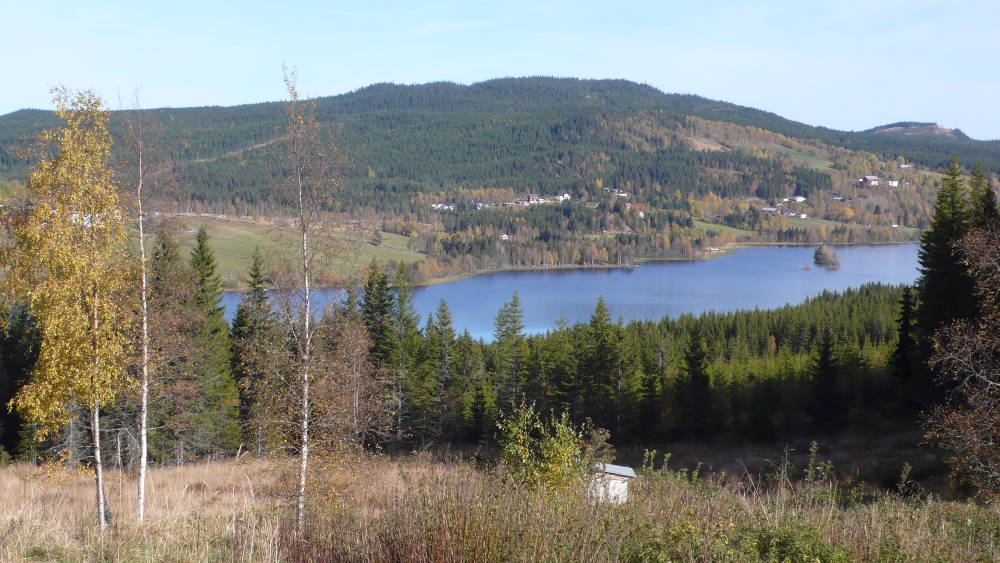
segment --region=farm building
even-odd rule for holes
[[[628,500],[628,482],[637,476],[631,467],[602,463],[597,463],[595,467],[595,472],[591,479],[590,488],[591,496],[597,500],[615,503],[622,503]]]
[[[871,187],[879,185],[879,178],[876,176],[865,176],[859,180],[859,181],[866,186]]]

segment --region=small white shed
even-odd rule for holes
[[[595,467],[595,472],[591,479],[590,490],[592,497],[599,501],[605,501],[615,503],[624,503],[628,498],[628,482],[637,476],[631,467],[602,463],[597,463]]]

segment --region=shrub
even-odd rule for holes
[[[509,414],[503,416],[498,424],[500,432],[501,466],[505,475],[531,488],[542,486],[551,489],[564,489],[582,483],[595,462],[608,456],[607,432],[594,428],[588,424],[578,427],[572,424],[566,411],[559,415],[552,414],[547,420],[543,420],[533,405],[522,403]]]

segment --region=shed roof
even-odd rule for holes
[[[636,474],[631,467],[610,464],[602,463],[597,463],[595,467],[600,471],[609,474],[617,475],[631,478],[635,478]]]

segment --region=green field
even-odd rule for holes
[[[719,224],[711,223],[699,219],[695,219],[694,222],[695,227],[706,232],[710,231],[731,233],[739,239],[750,239],[754,235],[752,231]]]
[[[804,163],[814,168],[821,169],[830,169],[834,165],[832,161],[824,159],[795,150],[783,147],[775,147],[774,150],[779,153],[790,158]]]
[[[210,235],[209,244],[215,253],[223,286],[228,289],[243,288],[245,275],[254,248],[259,247],[266,257],[273,259],[283,256],[294,257],[298,251],[295,231],[290,226],[279,226],[239,220],[230,220],[206,217],[185,217],[171,219],[172,228],[185,254],[193,247],[195,235],[199,227],[204,226]],[[324,255],[332,256],[332,263],[327,274],[342,279],[356,278],[372,260],[412,263],[422,260],[424,255],[407,248],[407,237],[391,233],[381,233],[381,243],[377,246],[370,242],[370,233],[349,233],[342,230],[329,231],[328,237],[318,237],[315,241]]]
[[[801,219],[796,217],[787,217],[796,226],[814,227],[818,228],[820,227],[825,228],[829,231],[845,224],[840,222],[829,220],[809,217],[805,219]],[[912,240],[916,240],[919,234],[919,230],[911,227],[900,226],[898,230],[900,234]]]

